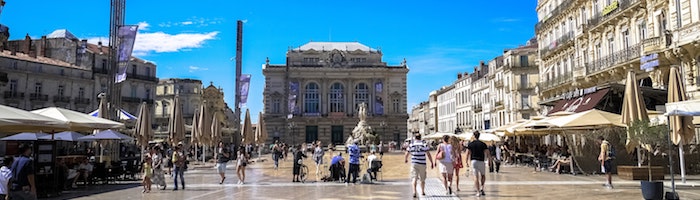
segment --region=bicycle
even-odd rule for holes
[[[305,164],[301,164],[300,168],[299,177],[300,181],[303,183],[305,182],[308,176],[308,168]]]

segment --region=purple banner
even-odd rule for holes
[[[119,65],[118,72],[115,78],[116,78],[115,82],[118,83],[126,80],[126,76],[127,66],[126,64],[129,60],[131,56],[136,36],[138,28],[138,26],[134,25],[125,25],[120,27],[119,27],[117,36],[118,38],[118,61]]]
[[[240,95],[240,107],[245,107],[247,102],[247,99],[249,91],[249,87],[251,76],[250,74],[241,74],[241,77],[239,77],[240,85],[240,91],[239,89]]]
[[[384,106],[383,101],[383,84],[381,81],[375,83],[375,92],[374,113],[377,115],[383,115],[384,113],[384,109],[383,111]]]
[[[289,110],[289,114],[298,114],[297,103],[297,99],[299,91],[299,82],[290,82],[289,85],[289,93],[288,102],[289,100],[288,106]]]

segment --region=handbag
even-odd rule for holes
[[[440,147],[439,150],[436,155],[436,159],[440,160],[444,159],[444,150],[443,152],[442,147]]]

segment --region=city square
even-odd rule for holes
[[[700,41],[700,0],[531,0],[500,3],[447,1],[431,2],[244,2],[138,1],[116,0],[60,2],[0,0],[0,198],[17,199],[536,199],[700,199]],[[425,194],[411,185],[425,180]]]

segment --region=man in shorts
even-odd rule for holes
[[[479,140],[480,133],[476,130],[473,134],[475,141],[470,142],[467,146],[467,159],[470,160],[471,169],[474,175],[474,184],[476,191],[476,195],[477,197],[485,195],[483,188],[484,188],[485,178],[485,162],[487,158],[490,163],[492,158],[487,145]]]
[[[416,133],[415,138],[412,142],[407,148],[405,155],[405,163],[408,163],[408,158],[411,154],[411,167],[410,176],[412,180],[413,196],[415,198],[417,197],[417,193],[416,188],[418,180],[420,180],[421,186],[422,195],[425,196],[426,164],[426,156],[431,164],[431,168],[434,168],[433,160],[429,152],[429,147],[425,142],[421,140],[421,135]]]
[[[597,141],[600,145],[600,153],[598,159],[601,163],[601,172],[606,174],[606,182],[603,186],[609,189],[613,189],[611,171],[612,173],[612,160],[614,159],[614,155],[612,147],[610,143],[602,136],[598,136]]]

